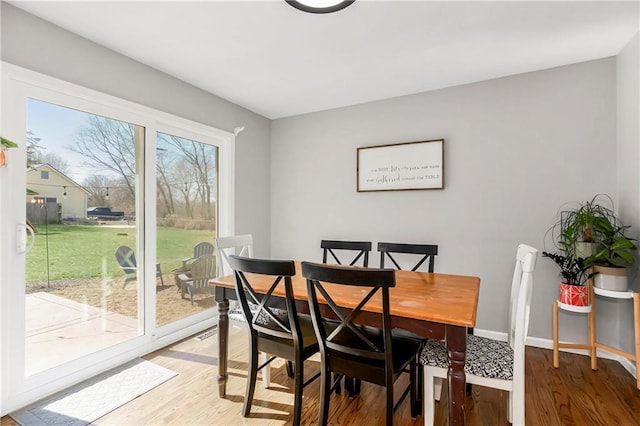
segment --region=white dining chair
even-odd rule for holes
[[[218,261],[217,270],[219,271],[218,276],[222,276],[231,275],[233,272],[229,264],[229,255],[232,254],[245,257],[253,258],[253,240],[252,235],[246,234],[242,235],[215,238],[215,246],[219,255],[217,261]]]
[[[218,254],[217,259],[217,269],[219,277],[234,274],[229,262],[229,255],[234,254],[240,256],[254,258],[253,249],[253,239],[251,234],[241,235],[215,238],[215,246]],[[239,305],[235,304],[228,312],[229,320],[243,326],[246,326],[245,318]],[[270,365],[266,365],[262,370],[262,380],[265,388],[270,386],[271,369]],[[266,363],[269,358],[268,354],[261,352],[261,363]]]
[[[505,342],[468,334],[465,367],[467,383],[509,391],[507,412],[508,420],[515,426],[523,426],[525,421],[525,342],[527,337],[534,271],[539,250],[521,243],[517,250],[516,261],[511,288],[509,316],[509,325],[508,340]],[[435,378],[446,379],[448,368],[447,351],[443,341],[429,340],[420,356],[420,363],[424,365],[424,418],[425,426],[433,425],[435,404],[434,385]]]

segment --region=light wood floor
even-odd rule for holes
[[[293,400],[291,379],[286,376],[284,363],[277,360],[272,373],[272,387],[265,390],[260,381],[257,386],[251,416],[243,419],[240,414],[244,397],[246,378],[246,336],[243,330],[233,328],[230,338],[228,395],[226,399],[219,399],[217,388],[217,335],[201,341],[191,338],[149,355],[144,358],[180,373],[176,377],[96,421],[97,425],[290,425]],[[552,368],[552,351],[536,348],[526,348],[526,425],[540,425],[612,425],[621,426],[640,425],[640,393],[635,386],[635,380],[616,361],[600,359],[598,372],[591,372],[588,357],[561,353],[561,366],[557,370]],[[350,401],[345,394],[332,396],[330,407],[330,423],[336,425],[364,425],[371,426],[384,424],[384,396],[380,387],[363,383],[361,395]],[[467,424],[497,426],[506,424],[506,393],[475,385],[466,402]],[[320,382],[316,381],[306,387],[303,411],[303,424],[317,424]],[[394,425],[422,425],[422,417],[411,420],[408,397],[400,406],[394,416]],[[436,403],[436,425],[446,425],[446,391],[441,403]],[[319,358],[313,358],[305,363],[307,378],[319,370]],[[16,424],[6,415],[0,422],[2,426]]]

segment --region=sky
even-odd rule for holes
[[[73,144],[77,133],[85,124],[90,114],[29,98],[27,120],[27,130],[32,131],[35,137],[41,138],[39,145],[44,147],[43,153],[53,153],[64,159],[69,164],[69,171],[67,175],[77,183],[81,185],[84,179],[94,173],[95,168],[88,166],[86,158],[72,151],[68,147]]]
[[[91,165],[87,158],[71,150],[70,146],[74,144],[81,129],[90,125],[88,121],[92,114],[30,98],[27,105],[27,130],[32,132],[35,137],[40,138],[39,145],[43,147],[42,153],[53,153],[65,160],[69,167],[66,175],[78,184],[82,186],[86,178],[96,174],[114,176],[114,172],[103,170],[96,171],[96,167]],[[170,151],[178,157],[182,154],[159,139],[158,147],[164,146],[163,151]],[[178,138],[187,143],[189,139]],[[210,155],[214,155],[213,150]]]

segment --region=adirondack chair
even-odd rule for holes
[[[216,277],[216,258],[212,255],[204,255],[206,256],[201,256],[194,260],[190,269],[190,275],[183,273],[178,276],[181,286],[182,298],[184,298],[186,292],[189,294],[192,306],[195,293],[213,293],[213,286],[209,285],[209,280]]]
[[[125,280],[122,287],[125,288],[128,282],[137,280],[137,264],[134,250],[128,246],[122,245],[117,248],[114,255],[120,267],[126,274]],[[159,262],[156,265],[156,278],[160,278],[162,286],[164,286],[163,278],[161,268]]]
[[[182,259],[182,263],[181,272],[189,271],[190,267],[189,263],[190,264],[198,258],[202,256],[209,255],[213,255],[214,251],[214,247],[212,243],[206,242],[201,242],[194,246],[193,256],[189,258]]]

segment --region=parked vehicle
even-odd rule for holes
[[[119,220],[124,219],[124,211],[115,211],[108,207],[94,207],[87,210],[87,217],[92,219],[113,220]]]

